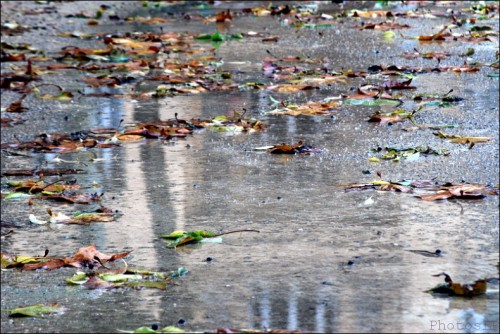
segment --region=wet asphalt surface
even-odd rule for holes
[[[151,139],[103,149],[94,148],[65,154],[2,150],[1,169],[82,168],[87,174],[76,175],[77,182],[88,187],[85,191],[103,193],[102,205],[124,213],[116,222],[79,225],[35,225],[29,222],[29,213],[43,218],[47,209],[70,213],[90,207],[39,200],[29,205],[27,199],[1,200],[2,221],[14,224],[1,230],[15,232],[2,238],[2,253],[41,255],[47,247],[53,256],[71,256],[77,249],[94,243],[104,254],[135,250],[127,259],[129,267],[168,272],[184,266],[189,272],[166,290],[144,289],[91,290],[66,284],[65,279],[76,273],[74,268],[40,271],[2,270],[2,309],[56,301],[68,308],[64,314],[33,318],[13,318],[2,312],[2,332],[114,332],[146,326],[177,326],[189,332],[214,332],[217,328],[282,329],[312,332],[498,332],[498,283],[490,284],[486,294],[471,299],[423,293],[443,280],[432,276],[445,271],[458,282],[469,283],[483,277],[498,277],[499,218],[497,194],[474,200],[454,199],[433,202],[423,201],[414,194],[379,191],[344,192],[343,184],[372,182],[381,174],[384,180],[421,179],[484,184],[499,188],[499,85],[497,68],[483,65],[478,72],[460,73],[452,71],[422,73],[413,77],[414,90],[392,91],[399,94],[446,94],[450,89],[463,100],[445,107],[428,108],[416,116],[418,124],[458,124],[456,128],[442,130],[448,133],[492,138],[471,148],[451,143],[434,136],[432,128],[406,132],[409,122],[386,125],[366,121],[375,110],[392,111],[392,107],[343,106],[330,115],[301,116],[269,115],[275,100],[298,104],[351,93],[362,84],[380,84],[380,78],[350,78],[311,90],[283,93],[254,89],[235,89],[148,99],[84,96],[92,91],[82,79],[98,74],[63,69],[43,76],[42,82],[57,84],[77,95],[70,101],[41,100],[30,94],[23,103],[29,110],[18,114],[2,111],[2,117],[22,117],[26,122],[1,129],[1,143],[32,140],[40,133],[66,133],[143,122],[171,119],[212,118],[235,110],[266,123],[266,131],[249,134],[199,130],[184,139],[165,141]],[[388,40],[381,31],[355,29],[358,24],[386,20],[382,18],[342,18],[333,26],[318,28],[298,28],[285,24],[286,16],[235,15],[230,23],[218,25],[197,19],[198,14],[209,17],[229,7],[234,14],[268,2],[182,3],[143,6],[141,2],[105,2],[109,9],[97,25],[87,25],[88,20],[67,16],[81,12],[93,15],[101,3],[66,3],[2,2],[2,23],[13,20],[33,28],[15,36],[2,35],[2,42],[29,43],[53,57],[66,45],[101,49],[103,41],[56,36],[63,31],[118,34],[131,31],[213,33],[218,30],[230,34],[256,32],[263,36],[223,42],[211,52],[234,83],[273,83],[277,80],[263,73],[263,59],[296,56],[312,61],[295,64],[300,67],[325,66],[327,72],[365,71],[372,65],[428,67],[495,63],[499,40],[476,43],[457,41],[423,43],[400,36],[430,35],[437,32],[442,24],[450,24],[450,9],[466,18],[470,2],[420,7],[443,16],[419,18],[397,18],[397,22],[411,26]],[[224,235],[222,243],[206,243],[170,249],[160,237],[176,230],[206,229],[219,233],[240,229],[255,229],[261,232]],[[427,156],[414,161],[369,161],[377,147],[430,145],[450,150],[448,156]],[[256,147],[301,141],[322,150],[310,155],[277,155],[253,151]],[[375,3],[347,3],[315,2],[318,12],[332,15],[351,8],[374,10]],[[449,52],[452,56],[442,59],[406,59],[400,56],[417,48],[421,52]],[[162,24],[147,24],[123,20],[133,16],[169,18]],[[18,99],[20,94],[2,88],[2,110]],[[124,92],[146,91],[159,83],[138,86],[130,84],[113,89]],[[386,8],[398,13],[417,8],[415,4],[398,2]],[[26,62],[2,62],[2,75],[16,66],[26,66]],[[498,7],[490,20],[479,21],[498,30]],[[419,103],[407,98],[401,108],[413,111]],[[2,192],[8,191],[7,182],[24,178],[2,176]],[[214,48],[210,42],[193,42],[194,48]],[[185,60],[196,56],[173,52],[170,57]],[[20,14],[27,9],[47,11],[37,15]],[[262,42],[263,37],[279,36],[278,42]],[[437,250],[442,250],[441,256],[421,256]],[[453,31],[466,34],[466,26]],[[474,48],[474,53],[467,57],[467,48]],[[109,19],[113,13],[121,19]]]

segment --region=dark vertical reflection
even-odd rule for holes
[[[248,317],[247,315],[248,328],[269,329],[306,330],[313,330],[320,333],[339,331],[336,321],[336,304],[335,299],[332,293],[320,288],[314,291],[314,288],[290,284],[270,287],[263,283],[261,287],[254,287],[254,297],[248,307]],[[312,297],[316,294],[317,298]]]

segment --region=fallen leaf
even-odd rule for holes
[[[405,81],[395,81],[391,80],[383,82],[381,86],[382,88],[390,90],[391,89],[416,89],[416,87],[414,86],[410,86],[411,82],[412,82],[412,78],[409,79]]]
[[[20,307],[12,309],[6,310],[2,310],[2,312],[9,312],[11,317],[12,316],[35,317],[43,317],[44,315],[56,313],[63,313],[66,309],[65,307],[61,306],[57,303],[46,304],[48,305],[38,304],[25,307]]]
[[[216,234],[212,232],[203,230],[197,230],[188,232],[182,231],[175,231],[167,235],[160,236],[163,238],[170,240],[166,246],[170,248],[174,248],[190,243],[202,242],[205,238],[216,238],[225,235],[233,233],[248,232],[261,232],[257,230],[246,229],[244,230],[236,230],[223,233]]]
[[[269,153],[274,154],[298,154],[303,153],[308,154],[313,153],[317,153],[321,152],[321,149],[306,145],[301,141],[300,141],[295,144],[288,144],[284,143],[275,145],[271,148],[267,150]]]
[[[437,193],[428,195],[421,195],[420,198],[424,200],[430,201],[439,200],[450,198],[471,199],[479,199],[484,197],[487,195],[498,195],[498,190],[488,186],[480,184],[472,184],[464,183],[462,184],[451,184],[446,186],[442,186],[437,189],[438,191]]]
[[[283,107],[269,111],[268,114],[275,115],[288,115],[292,116],[309,115],[317,115],[332,114],[341,103],[340,101],[320,102],[314,102],[310,101],[305,104],[301,105],[294,105],[286,104],[282,103]]]
[[[90,289],[108,289],[124,287],[137,288],[152,288],[164,290],[173,282],[172,278],[178,277],[186,275],[187,271],[185,268],[181,267],[175,271],[167,272],[152,272],[144,270],[131,270],[126,267],[119,271],[111,270],[97,271],[89,273],[82,272],[78,272],[71,277],[66,279],[66,283],[74,285],[81,285]]]
[[[491,141],[491,138],[487,137],[472,137],[456,135],[447,134],[441,131],[437,131],[439,132],[432,133],[440,138],[447,139],[449,139],[451,143],[465,144],[469,144],[482,143]]]
[[[384,31],[396,29],[401,29],[410,28],[410,26],[406,24],[401,24],[396,22],[390,21],[383,21],[385,22],[375,23],[368,23],[358,26],[354,27],[361,30],[370,29],[382,31]]]
[[[96,250],[96,245],[92,245],[80,248],[73,257],[67,258],[43,257],[30,257],[20,260],[14,257],[15,261],[9,264],[4,268],[19,267],[25,270],[35,270],[40,269],[51,270],[66,266],[78,268],[82,268],[91,266],[95,268],[101,267],[103,263],[123,258],[132,252],[132,251],[110,255],[102,253]],[[4,256],[2,253],[2,267],[4,263]],[[5,256],[5,259],[14,258],[11,256]],[[100,260],[96,260],[97,257]]]
[[[227,10],[223,12],[219,12],[216,16],[215,22],[221,22],[230,21],[232,20],[232,16],[229,9],[227,9]]]
[[[274,84],[276,85],[271,85],[267,87],[266,86],[266,90],[275,91],[281,93],[293,93],[305,90],[318,89],[320,88],[318,87],[306,84]]]
[[[433,288],[426,291],[427,292],[435,293],[446,294],[453,296],[474,297],[486,293],[487,288],[487,284],[486,280],[482,279],[478,280],[471,284],[462,284],[453,282],[450,276],[444,272],[433,276],[435,277],[444,276],[445,278],[445,284],[440,284]]]

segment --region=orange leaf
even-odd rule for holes
[[[144,136],[140,135],[128,134],[122,134],[116,137],[121,141],[129,142],[136,141],[144,139]]]

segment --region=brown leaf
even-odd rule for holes
[[[262,42],[275,42],[279,41],[280,38],[277,36],[272,36],[264,38],[263,37]]]
[[[92,275],[86,282],[81,285],[83,286],[90,289],[108,289],[115,288],[120,286],[120,284],[108,282],[102,279],[96,275]]]
[[[284,143],[280,144],[274,145],[274,147],[268,150],[269,153],[276,154],[295,154],[296,152],[295,150],[303,145],[303,141],[300,141],[295,144],[291,145],[289,145]]]
[[[143,140],[144,138],[145,137],[141,135],[125,134],[122,134],[117,136],[117,138],[121,141],[130,142],[134,141]]]
[[[494,195],[498,193],[492,189],[488,189],[485,185],[479,184],[460,184],[445,188],[454,196],[457,197],[467,198],[465,197],[483,197],[488,194]]]
[[[347,192],[352,191],[356,191],[373,190],[378,188],[378,185],[368,184],[350,184],[345,186],[344,185],[346,193]]]
[[[484,294],[485,293],[487,288],[487,284],[485,280],[477,280],[475,283],[471,284],[463,284],[451,282],[450,284],[450,288],[456,295],[463,296],[476,296],[480,294]]]
[[[369,23],[359,26],[355,27],[361,29],[359,30],[372,29],[380,31],[384,31],[396,29],[402,29],[409,28],[410,26],[406,24],[401,24],[396,22],[388,21],[384,21],[386,22],[374,23]]]
[[[25,61],[26,59],[26,58],[25,54],[21,53],[17,54],[13,54],[5,53],[6,54],[2,54],[1,59],[2,62],[15,61]]]
[[[65,259],[59,258],[55,258],[44,262],[35,263],[31,263],[25,264],[22,266],[22,270],[36,270],[38,269],[51,270],[60,268],[66,265],[66,263]]]
[[[424,200],[431,201],[437,200],[441,200],[449,198],[453,196],[449,191],[445,190],[446,191],[441,191],[435,194],[427,195],[421,195],[420,198]]]
[[[444,272],[436,275],[431,275],[435,277],[444,276],[446,285],[445,287],[439,287],[429,290],[433,292],[446,293],[453,295],[467,297],[474,297],[486,293],[487,287],[487,283],[485,279],[476,280],[473,284],[462,284],[453,282],[450,276]]]
[[[100,197],[104,194],[100,194],[102,195],[85,193],[86,194],[63,195],[65,194],[57,195],[46,195],[37,197],[37,198],[46,199],[51,199],[68,202],[70,203],[83,204],[89,204],[93,201],[98,201],[102,198]]]
[[[27,92],[20,97],[20,99],[12,103],[6,110],[7,112],[18,113],[24,112],[28,110],[28,108],[23,107],[22,104],[23,100],[26,98],[27,94]]]
[[[58,182],[57,183],[47,184],[43,181],[25,180],[27,181],[13,182],[8,183],[10,186],[14,187],[15,191],[29,191],[30,193],[34,193],[44,191],[57,192],[61,192],[67,189],[79,189],[82,187],[77,184],[62,184]]]
[[[4,127],[9,127],[17,124],[21,124],[25,122],[27,120],[20,118],[14,118],[2,117],[1,120],[1,126]]]
[[[446,199],[452,197],[464,199],[477,199],[485,197],[487,195],[498,195],[498,191],[490,187],[480,184],[453,184],[448,186],[443,186],[437,189],[439,190],[436,194],[426,195],[421,195],[420,197],[421,199],[430,201],[437,200]]]
[[[418,40],[421,41],[443,40],[445,40],[445,36],[451,36],[451,33],[444,34],[444,31],[449,28],[446,26],[443,28],[437,33],[433,35],[427,36],[423,35],[419,36]]]
[[[293,106],[282,104],[285,108],[277,110],[270,111],[269,114],[279,114],[295,116],[304,115],[315,115],[330,114],[335,111],[337,107],[342,103],[338,101],[322,102],[316,102],[310,101],[305,104],[297,106]]]
[[[380,94],[380,89],[375,87],[358,87],[356,93],[352,94],[346,96],[346,98],[355,99],[366,99],[370,97],[374,97]],[[378,97],[383,98],[390,99],[394,98],[393,96],[388,93],[384,92]]]
[[[73,257],[67,258],[51,258],[45,262],[25,264],[22,268],[24,270],[33,270],[40,269],[53,270],[65,266],[69,266],[77,268],[88,267],[91,263],[94,268],[102,267],[101,263],[104,263],[125,257],[133,251],[110,255],[102,253],[96,250],[96,245],[88,245],[90,246],[83,247],[78,250]],[[95,260],[97,256],[99,260]]]
[[[228,11],[218,13],[216,16],[216,22],[232,21],[232,16],[229,9],[226,10]]]

